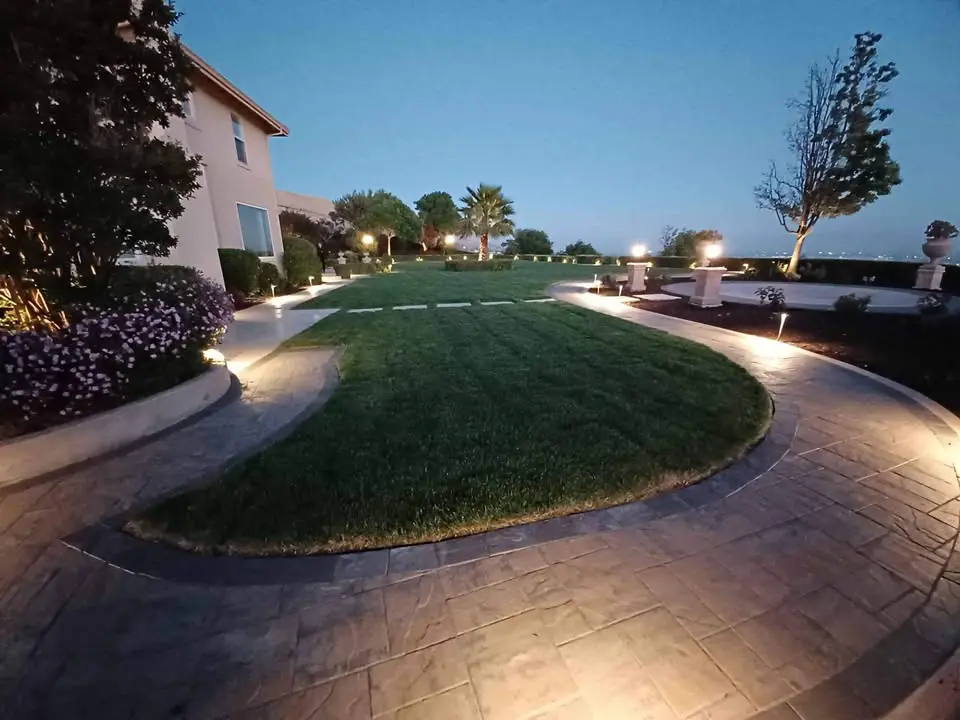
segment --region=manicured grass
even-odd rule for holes
[[[705,347],[576,307],[561,305],[519,305],[330,316],[292,340],[291,346],[343,346],[341,384],[325,407],[286,439],[239,466],[208,487],[166,500],[132,524],[136,533],[167,538],[198,549],[251,553],[306,553],[381,546],[448,537],[526,520],[617,503],[700,477],[740,454],[761,435],[769,420],[769,401],[763,388],[741,368]]]
[[[568,279],[592,280],[595,274],[627,274],[627,267],[584,265],[523,261],[515,261],[513,269],[504,271],[464,272],[445,271],[441,262],[411,262],[396,263],[395,273],[363,277],[346,287],[310,300],[300,305],[301,308],[339,307],[346,308],[388,307],[403,304],[430,304],[449,302],[466,302],[531,299],[546,296],[545,289],[551,283]]]

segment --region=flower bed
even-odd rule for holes
[[[0,365],[5,379],[0,391],[0,437],[13,437],[107,410],[171,387],[194,377],[207,367],[202,351],[218,343],[233,315],[232,301],[220,286],[188,268],[159,267],[155,268],[130,268],[120,274],[108,297],[96,305],[81,305],[70,308],[70,324],[62,331],[0,332]]]

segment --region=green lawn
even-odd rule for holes
[[[449,302],[467,302],[528,299],[545,297],[545,289],[549,284],[566,279],[592,280],[596,274],[627,274],[627,267],[584,265],[523,261],[516,261],[512,270],[497,272],[454,272],[444,270],[442,262],[408,262],[396,264],[394,273],[360,278],[348,286],[314,298],[300,305],[301,308],[337,307],[348,308],[383,307],[404,304],[430,304]]]
[[[740,367],[700,345],[571,305],[519,305],[330,316],[290,341],[293,346],[343,346],[341,384],[324,408],[288,437],[205,488],[166,500],[131,525],[135,532],[167,538],[198,549],[250,553],[306,553],[381,546],[447,537],[536,518],[618,503],[700,477],[739,454],[759,437],[769,421],[769,401],[763,388]]]

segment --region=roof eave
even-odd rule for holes
[[[182,45],[184,51],[197,70],[207,79],[264,123],[268,130],[268,136],[288,137],[288,128],[277,120],[219,73],[195,53],[186,46]]]

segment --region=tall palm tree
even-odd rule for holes
[[[481,183],[476,190],[467,187],[467,195],[460,199],[461,206],[460,210],[462,217],[460,227],[460,237],[475,235],[480,237],[480,261],[488,258],[489,237],[495,238],[512,235],[515,228],[511,217],[514,213],[513,202],[502,194],[502,186],[485,185]]]

